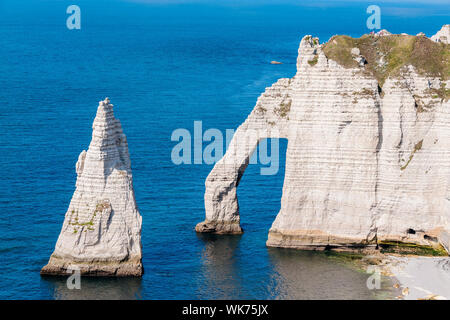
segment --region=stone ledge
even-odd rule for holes
[[[266,243],[268,247],[288,248],[304,250],[314,250],[321,251],[325,250],[342,251],[365,253],[370,253],[380,250],[387,250],[386,248],[396,251],[403,251],[404,254],[427,255],[445,255],[445,251],[449,252],[448,248],[450,241],[449,233],[446,234],[448,238],[442,238],[442,233],[439,241],[443,248],[437,243],[423,240],[415,241],[411,238],[406,238],[403,236],[398,236],[380,237],[376,240],[370,241],[360,238],[349,238],[330,235],[316,231],[307,232],[302,230],[284,232],[278,231],[269,231],[268,239]],[[447,244],[443,243],[447,240]]]
[[[211,221],[205,220],[205,221],[198,223],[195,228],[195,231],[199,233],[204,233],[225,234],[242,234],[243,230],[240,225],[239,221]]]
[[[125,277],[140,277],[143,275],[144,271],[141,258],[136,257],[121,261],[80,261],[52,256],[51,257],[47,265],[42,268],[40,272],[41,275],[50,275],[54,276],[59,275],[64,275],[66,276],[72,273],[71,271],[67,272],[68,269],[72,269],[77,266],[80,270],[80,274],[84,276]]]

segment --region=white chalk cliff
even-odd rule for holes
[[[450,24],[446,24],[448,25],[444,25],[435,35],[433,35],[430,39],[436,42],[442,42],[448,44],[450,43]]]
[[[431,246],[437,246],[439,241],[448,248],[448,232],[450,228],[450,126],[448,39],[438,34],[439,44],[423,36],[393,35],[366,35],[358,39],[342,36],[333,37],[327,44],[319,44],[319,38],[304,36],[299,46],[296,75],[290,79],[280,79],[259,97],[255,107],[246,120],[237,130],[224,157],[217,163],[207,178],[205,196],[206,220],[196,226],[196,232],[241,233],[239,208],[236,190],[252,153],[262,138],[286,138],[288,142],[284,183],[280,210],[269,232],[267,246],[309,249],[374,247],[383,242],[396,241]],[[432,56],[438,52],[445,52],[444,56]]]
[[[130,162],[126,137],[123,133],[119,120],[114,117],[113,106],[107,97],[104,101],[100,101],[93,125],[92,139],[88,151],[82,151],[76,164],[77,179],[76,188],[71,201],[54,251],[47,265],[41,270],[41,274],[66,274],[67,269],[80,270],[81,274],[99,276],[141,276],[143,272],[141,246],[141,228],[142,220],[135,201]]]

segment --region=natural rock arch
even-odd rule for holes
[[[265,93],[259,97],[256,106],[244,123],[237,129],[224,156],[214,167],[205,182],[205,198],[206,220],[195,227],[197,232],[211,232],[221,234],[241,234],[239,207],[237,196],[237,188],[253,153],[262,139],[271,138],[287,138],[287,129],[290,107],[292,102],[289,92],[289,84],[292,79],[281,79],[271,87],[266,89]]]
[[[224,157],[216,164],[206,180],[205,203],[206,219],[195,227],[197,232],[228,233],[241,233],[239,210],[236,190],[254,149],[262,138],[286,138],[288,142],[281,209],[270,229],[267,246],[312,249],[321,249],[337,247],[358,248],[377,245],[385,241],[411,242],[423,245],[437,246],[435,239],[448,248],[448,232],[450,225],[450,163],[444,155],[450,147],[450,107],[447,99],[428,94],[450,85],[446,78],[421,74],[407,61],[399,78],[386,74],[380,83],[379,75],[373,74],[373,64],[351,47],[336,51],[333,46],[349,43],[344,39],[331,38],[328,50],[330,54],[343,52],[356,61],[347,65],[327,57],[317,37],[305,36],[300,43],[296,75],[290,79],[280,79],[259,97],[255,107],[246,120],[237,130]],[[441,46],[446,45],[417,37],[416,45]],[[409,41],[415,41],[414,36],[391,36],[404,38]],[[378,35],[370,35],[376,45]],[[409,229],[422,231],[413,235]],[[362,38],[364,43],[371,42],[370,38]],[[425,109],[416,106],[426,105]]]

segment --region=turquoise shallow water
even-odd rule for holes
[[[258,165],[249,165],[238,191],[244,235],[224,237],[197,235],[192,228],[204,218],[203,198],[204,181],[212,165],[174,165],[169,157],[175,143],[170,140],[171,132],[179,127],[193,130],[194,121],[201,120],[204,128],[233,129],[243,122],[253,107],[259,94],[279,78],[294,76],[298,44],[304,34],[318,35],[322,42],[338,32],[358,36],[365,32],[365,6],[334,6],[328,9],[320,6],[285,6],[149,5],[116,1],[78,2],[82,10],[82,30],[70,32],[65,25],[67,1],[1,1],[0,6],[0,165],[2,172],[0,183],[0,299],[134,298],[151,299],[211,299],[374,298],[384,293],[369,291],[365,285],[368,275],[354,271],[323,254],[265,247],[268,230],[279,209],[283,182],[285,141],[281,141],[280,171],[274,176],[260,176]],[[137,203],[143,218],[143,248],[145,273],[142,279],[82,279],[82,290],[67,290],[64,279],[39,277],[39,270],[47,261],[53,249],[75,186],[75,163],[80,152],[89,146],[92,124],[98,102],[106,96],[110,97],[128,138]],[[448,21],[449,16],[422,9],[423,14],[414,16],[414,10],[402,15],[391,14],[383,17],[383,27],[395,32],[432,34]],[[283,61],[283,65],[270,65],[271,60]]]

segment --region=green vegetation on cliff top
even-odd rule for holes
[[[441,78],[443,80],[447,80],[450,75],[450,45],[448,44],[434,42],[423,36],[399,35],[380,36],[368,35],[364,35],[360,38],[354,38],[343,35],[338,35],[331,38],[328,42],[323,45],[323,51],[327,58],[332,59],[345,68],[357,67],[358,63],[353,58],[351,52],[352,48],[359,48],[361,55],[366,59],[367,63],[364,68],[369,72],[378,80],[380,87],[382,87],[386,79],[390,76],[394,77],[400,75],[403,67],[411,64],[416,69],[419,74],[428,76]]]
[[[381,241],[379,244],[381,253],[392,254],[392,253],[404,255],[434,256],[448,256],[447,251],[439,244],[433,247],[432,246],[420,245],[412,243],[405,243],[394,241]]]

